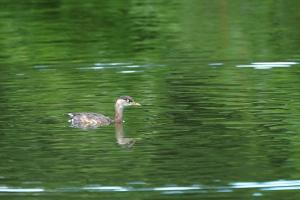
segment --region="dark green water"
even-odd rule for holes
[[[0,8],[0,97],[0,199],[273,199],[300,199],[300,77],[300,2],[295,0],[283,1],[278,0],[256,1],[142,1],[138,0],[118,1],[72,1],[68,0],[30,1],[2,0]],[[69,127],[67,113],[85,111],[99,112],[113,117],[115,98],[121,95],[129,95],[142,104],[142,108],[128,108],[125,113],[124,133],[112,125],[92,130],[83,130]],[[118,144],[125,137],[137,141],[130,147]]]

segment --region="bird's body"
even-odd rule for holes
[[[90,113],[84,112],[80,113],[71,113],[67,114],[71,117],[70,121],[73,127],[81,127],[82,125],[91,127],[95,127],[107,125],[113,123],[113,120],[101,114],[95,113]]]
[[[123,121],[123,111],[124,107],[134,105],[138,106],[141,105],[135,102],[134,102],[133,98],[128,96],[121,96],[116,100],[115,107],[115,116],[114,120],[108,117],[101,114],[95,113],[86,112],[72,113],[68,113],[69,117],[70,115],[70,119],[69,121],[73,127],[80,128],[95,128],[101,126],[109,125],[115,122],[116,123],[122,123]]]

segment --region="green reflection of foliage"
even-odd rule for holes
[[[3,117],[0,128],[12,137],[2,134],[4,144],[9,155],[1,155],[3,160],[12,160],[2,168],[11,176],[27,179],[30,175],[37,179],[63,177],[66,181],[71,175],[77,174],[71,181],[83,181],[75,184],[101,182],[121,183],[137,180],[166,184],[175,182],[184,184],[203,182],[211,183],[218,178],[227,181],[281,179],[287,177],[300,178],[296,169],[300,160],[292,153],[298,151],[299,113],[299,73],[297,68],[271,70],[267,72],[250,69],[237,69],[235,65],[245,62],[299,59],[299,1],[195,1],[92,1],[76,3],[66,0],[62,1],[30,1],[24,5],[10,0],[0,7],[0,32],[1,108]],[[144,110],[128,110],[126,117],[133,127],[125,126],[129,135],[138,136],[139,130],[144,131],[146,140],[131,151],[121,150],[111,142],[114,138],[112,126],[98,131],[104,134],[99,136],[97,131],[89,133],[67,129],[65,114],[70,111],[100,111],[112,117],[114,98],[122,94],[132,95],[144,105]],[[97,63],[114,63],[119,62],[142,66],[141,73],[121,74],[122,68],[107,68],[103,71],[78,69],[92,67]],[[220,68],[207,67],[212,62],[226,63]],[[12,172],[9,166],[14,166],[17,172]],[[18,135],[24,131],[28,135]],[[53,173],[49,177],[43,173]],[[29,169],[26,174],[22,169]],[[58,134],[49,130],[56,130]]]

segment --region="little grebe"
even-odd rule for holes
[[[68,113],[69,117],[70,115],[70,119],[69,121],[73,127],[82,128],[95,128],[101,126],[108,125],[114,122],[115,123],[122,123],[123,121],[123,111],[125,107],[130,106],[140,106],[140,104],[134,101],[132,97],[128,96],[122,96],[118,98],[117,99],[115,105],[115,115],[114,120],[111,119],[101,114],[93,113],[81,112],[83,113]]]

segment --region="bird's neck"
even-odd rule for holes
[[[124,110],[123,106],[116,104],[115,107],[115,123],[122,123],[123,121],[123,108]]]

